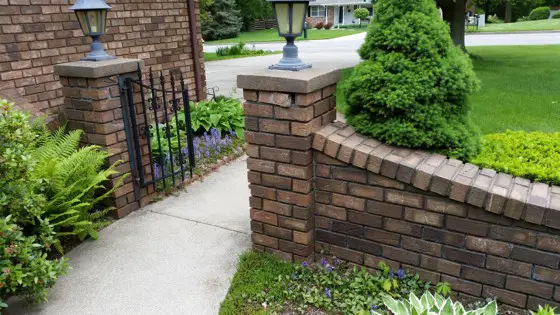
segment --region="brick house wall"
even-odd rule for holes
[[[307,16],[306,20],[308,24],[308,28],[312,28],[316,23],[323,22],[325,25],[326,19],[327,18],[323,17],[313,17]],[[331,6],[327,7],[328,22],[333,24],[334,25],[335,24],[334,17],[334,7]]]
[[[317,116],[333,110],[332,96],[337,78],[331,71],[307,70],[288,75],[277,72],[238,76],[238,86],[244,89],[247,132],[248,176],[251,189],[250,206],[253,250],[269,252],[289,261],[318,260],[323,256],[334,255],[353,264],[375,269],[382,260],[394,269],[404,268],[433,283],[448,281],[455,292],[466,299],[498,298],[504,309],[522,313],[524,309],[534,309],[539,305],[560,306],[560,187],[537,183],[435,154],[390,146],[359,134],[352,128],[334,120],[335,115]],[[312,162],[294,157],[295,152],[301,156],[312,156]]]
[[[54,73],[53,65],[73,61],[77,61],[89,51],[90,39],[84,37],[74,14],[68,9],[73,2],[65,0],[0,0],[0,97],[9,97],[17,94],[30,103],[25,109],[44,113],[57,121],[62,111],[63,98],[59,79]],[[157,71],[181,71],[187,81],[191,98],[197,99],[193,54],[190,38],[189,15],[186,0],[158,0],[146,2],[140,2],[128,0],[107,0],[112,9],[108,14],[107,33],[102,39],[109,54],[125,58],[142,59],[147,67],[151,67]],[[197,52],[199,56],[201,84],[205,88],[205,77],[200,28],[199,1],[196,5]],[[201,98],[205,98],[205,91],[201,91]]]

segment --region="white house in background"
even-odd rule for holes
[[[353,15],[354,10],[358,8],[367,8],[370,12],[370,16],[373,16],[373,8],[371,0],[317,0],[309,3],[307,18],[308,26],[310,28],[317,23],[322,22],[325,24],[330,23],[334,25],[346,25],[359,24],[359,20],[354,18]]]

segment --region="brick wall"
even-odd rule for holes
[[[314,205],[316,253],[323,251],[353,263],[375,268],[382,260],[394,269],[401,267],[420,274],[423,279],[436,283],[440,281],[449,282],[455,292],[466,298],[498,298],[505,308],[520,312],[527,308],[533,309],[546,303],[560,307],[560,238],[557,224],[543,220],[536,224],[527,221],[536,221],[527,207],[523,219],[513,218],[515,205],[507,207],[509,199],[503,199],[497,204],[494,187],[505,187],[505,195],[512,199],[516,187],[526,187],[524,200],[531,201],[535,188],[541,186],[493,172],[445,159],[441,156],[390,147],[355,133],[352,128],[336,122],[315,134],[314,147],[316,199]],[[545,186],[549,194],[545,193],[546,217],[553,218],[547,212],[558,206],[559,188]],[[481,176],[492,184],[483,189],[477,184]],[[446,197],[453,192],[453,198],[468,201],[458,202]]]
[[[84,38],[74,14],[68,10],[71,3],[66,0],[0,0],[0,91],[11,91],[10,95],[18,94],[28,100],[35,109],[56,118],[60,113],[63,100],[59,78],[54,74],[53,65],[78,60],[89,50],[89,38]],[[143,59],[146,65],[165,72],[170,70],[181,71],[187,81],[191,98],[196,99],[193,65],[193,53],[190,41],[190,33],[186,0],[157,0],[145,2],[126,0],[107,0],[113,9],[109,11],[107,33],[103,38],[108,53],[119,57]],[[197,35],[203,85],[205,87],[204,66],[200,31]],[[197,29],[200,30],[199,2],[196,0],[196,9]]]
[[[308,24],[308,28],[313,28],[316,23],[323,22],[324,24],[327,22],[327,18],[325,17],[307,17],[306,20]],[[333,25],[335,24],[334,17],[334,7],[327,7],[328,23],[332,23]]]

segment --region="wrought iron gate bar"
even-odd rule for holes
[[[140,195],[138,187],[153,185],[154,189],[158,189],[160,181],[163,189],[177,184],[177,179],[183,182],[186,178],[185,174],[188,170],[191,177],[195,166],[194,143],[194,137],[191,125],[188,89],[186,88],[182,73],[179,74],[180,82],[180,90],[178,89],[175,75],[171,74],[168,82],[161,71],[159,75],[159,83],[155,83],[153,72],[150,68],[148,75],[149,86],[143,83],[141,70],[138,66],[137,73],[138,79],[129,78],[119,78],[119,84],[121,91],[121,99],[123,110],[123,117],[133,179],[135,183],[135,194]],[[140,103],[135,104],[134,89],[135,85],[139,86]],[[185,122],[183,125],[179,116],[181,108],[183,111]],[[144,166],[146,154],[149,159],[149,167]],[[150,172],[151,179],[147,180],[146,172]],[[146,99],[146,91],[152,94]],[[153,137],[157,138],[156,142],[152,143]],[[171,88],[167,89],[166,84],[170,84]],[[169,98],[166,94],[172,94]],[[148,152],[142,152],[147,148]]]

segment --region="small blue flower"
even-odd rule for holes
[[[320,263],[322,266],[326,266],[328,265],[328,261],[323,257],[322,259],[321,257]]]
[[[400,269],[399,269],[397,274],[398,278],[402,280],[402,278],[403,280],[405,276],[405,272],[402,268]]]
[[[372,311],[378,309],[378,306],[376,304],[372,304],[371,307],[371,309]]]
[[[334,258],[334,265],[337,266],[342,262],[337,258]]]
[[[292,273],[291,278],[293,279],[291,280],[296,280],[296,273],[294,273],[296,272]]]
[[[331,288],[326,288],[325,291],[325,296],[329,298],[332,298],[332,293],[330,289]]]
[[[326,268],[328,272],[332,272],[334,269],[334,267],[330,265],[327,265],[327,268]]]
[[[395,276],[394,272],[392,271],[391,270],[389,277],[392,278]]]
[[[301,264],[304,268],[308,268],[309,266],[309,265],[307,261],[303,261]]]

